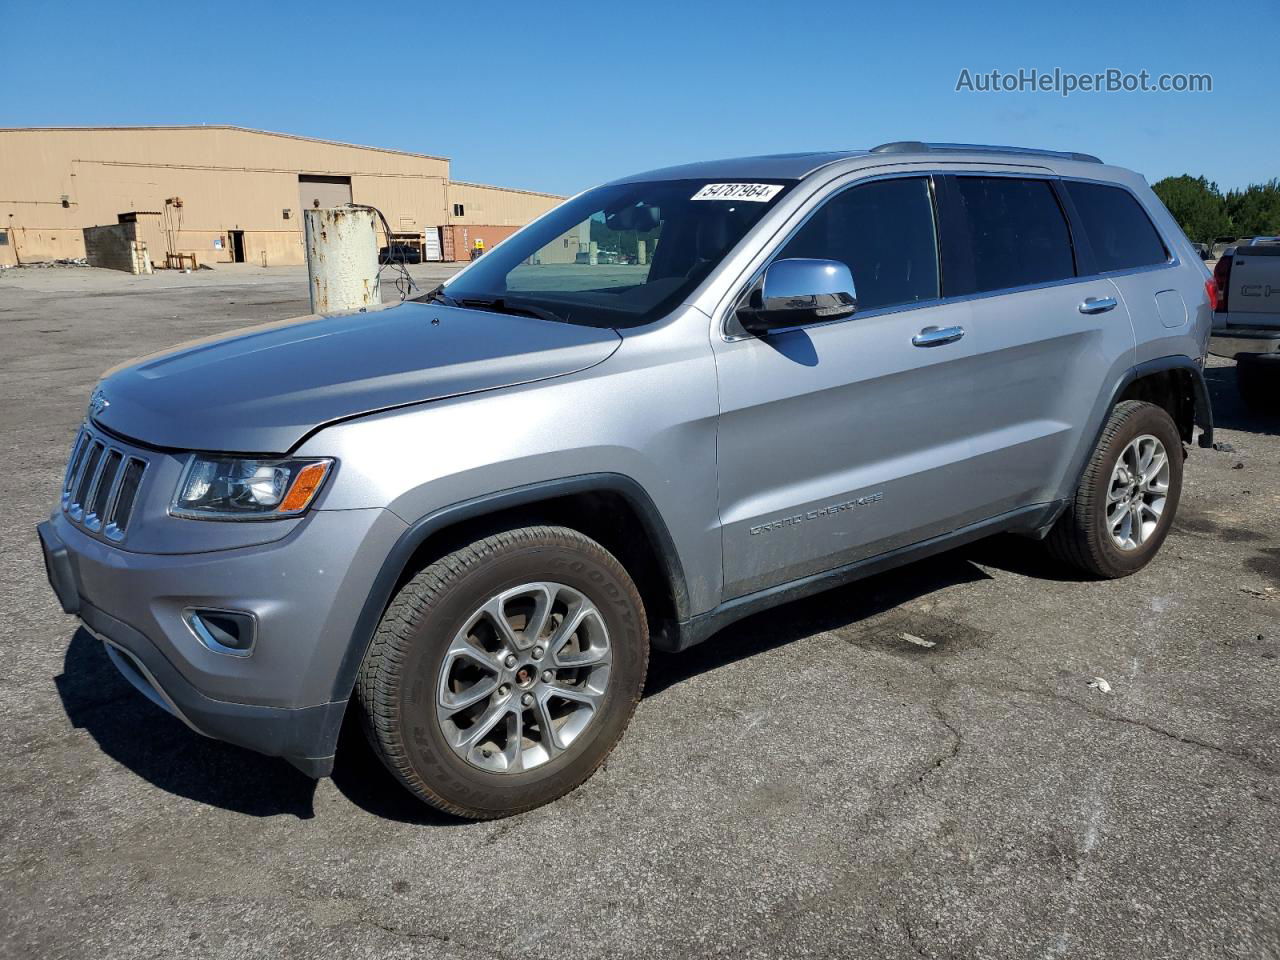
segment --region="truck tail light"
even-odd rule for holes
[[[1216,280],[1211,278],[1206,280],[1204,285],[1206,294],[1212,311],[1217,311],[1218,307],[1218,290]]]
[[[1214,270],[1213,283],[1216,288],[1214,311],[1224,311],[1228,310],[1228,285],[1233,256],[1225,255],[1218,260]]]

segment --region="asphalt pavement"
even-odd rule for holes
[[[186,339],[307,312],[304,269],[244,267],[142,277],[71,267],[0,272],[0,645],[0,957],[140,957],[743,958],[1280,958],[1280,419],[1248,415],[1235,396],[1233,365],[1216,361],[1208,373],[1225,451],[1192,450],[1177,526],[1153,565],[1127,580],[1087,583],[1051,563],[1028,541],[1001,537],[743,621],[683,656],[654,656],[646,696],[616,753],[587,785],[555,804],[503,822],[464,823],[433,814],[404,793],[348,729],[334,779],[313,783],[281,762],[201,738],[136,694],[109,664],[99,645],[61,613],[44,578],[34,527],[54,503],[68,449],[97,375],[122,360]],[[424,285],[449,268],[414,268]]]

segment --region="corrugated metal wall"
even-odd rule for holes
[[[11,263],[18,251],[26,261],[84,256],[83,227],[116,223],[120,213],[145,211],[164,213],[166,244],[171,236],[177,252],[194,254],[201,263],[231,262],[227,231],[243,230],[248,263],[297,264],[304,262],[299,175],[350,177],[352,200],[381,208],[395,232],[418,232],[453,221],[519,227],[559,201],[551,196],[470,184],[449,184],[449,160],[229,127],[162,127],[0,130],[0,228],[9,230],[9,245],[0,255]],[[465,218],[451,217],[452,202],[464,203]],[[156,263],[164,263],[165,244],[149,252]],[[181,197],[181,206],[165,204],[172,197]]]

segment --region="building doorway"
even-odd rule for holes
[[[245,255],[244,230],[233,230],[228,232],[229,236],[230,251],[232,256],[232,262],[239,263],[245,262]]]

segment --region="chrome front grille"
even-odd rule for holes
[[[127,531],[147,462],[143,459],[122,449],[84,427],[76,439],[65,475],[62,494],[62,509],[71,520],[89,532],[117,542],[123,539]]]

